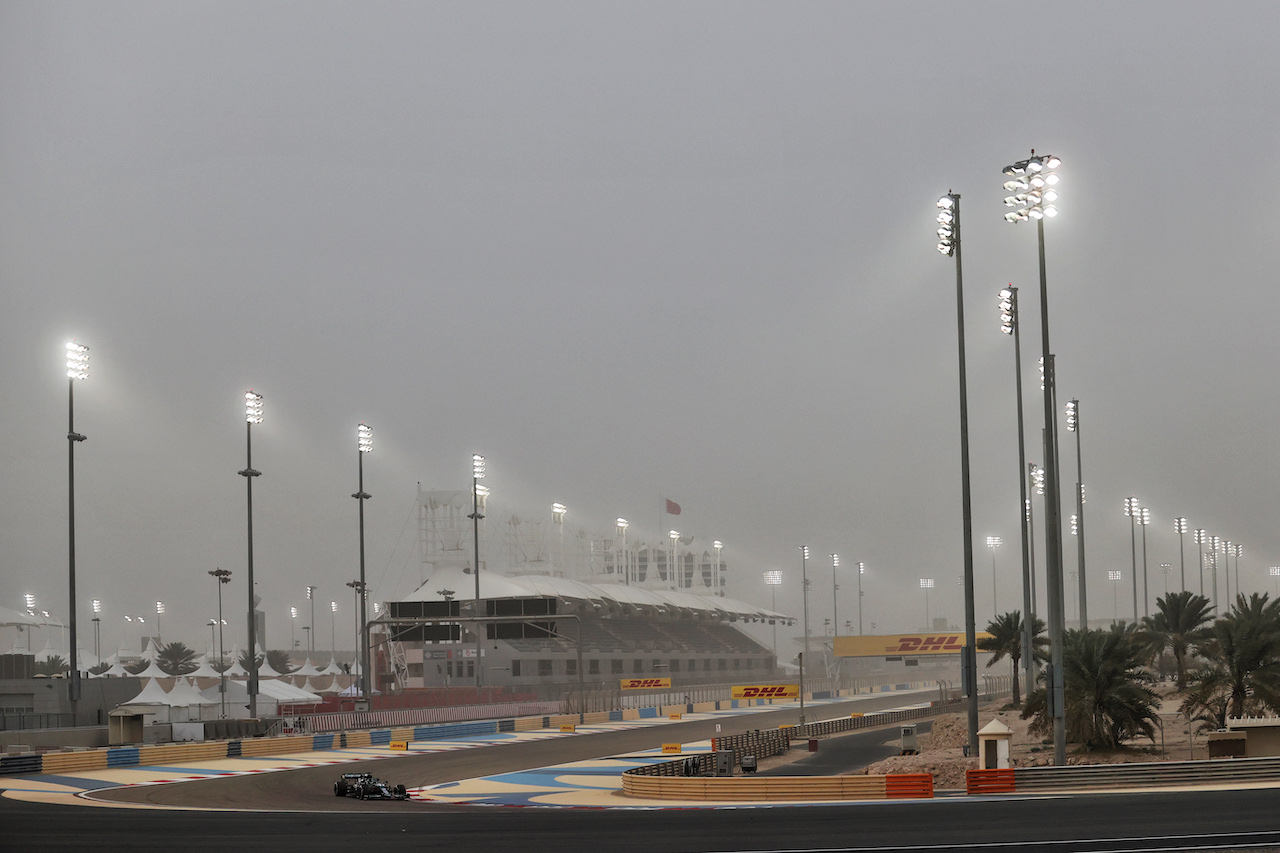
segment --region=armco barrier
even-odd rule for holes
[[[768,777],[750,776],[728,777],[698,777],[648,776],[624,772],[623,777],[623,794],[631,797],[668,800],[755,801],[871,800],[932,797],[932,776],[925,774],[909,774],[901,776]]]
[[[1017,792],[1084,789],[1181,786],[1207,783],[1280,782],[1280,758],[1234,758],[1198,761],[1152,762],[1117,765],[1080,765],[1061,767],[1015,768],[1015,782]]]
[[[966,789],[970,795],[1013,793],[1188,786],[1200,784],[1263,783],[1280,783],[1280,758],[1236,758],[1195,761],[1130,763],[1117,765],[1079,765],[1018,768],[1003,770],[971,770],[967,772]]]

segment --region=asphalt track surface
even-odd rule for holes
[[[555,851],[559,853],[627,853],[634,851],[730,851],[947,850],[1050,851],[1280,849],[1280,789],[1105,794],[1065,797],[944,798],[924,801],[866,802],[835,806],[692,809],[590,809],[466,807],[335,799],[331,787],[341,765],[99,792],[100,799],[153,805],[142,809],[51,805],[0,798],[0,851],[303,850],[418,851]],[[663,742],[705,740],[713,735],[716,720],[692,722],[426,755],[361,761],[358,769],[414,786],[648,748]],[[725,734],[797,721],[795,708],[721,720]],[[826,717],[848,709],[829,704],[820,710]]]

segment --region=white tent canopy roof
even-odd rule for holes
[[[156,679],[149,677],[139,694],[126,702],[122,703],[122,706],[143,705],[160,705],[171,706],[170,697]]]

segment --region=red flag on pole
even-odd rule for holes
[[[666,513],[670,515],[680,515],[681,513],[680,505],[667,498],[665,502],[666,506]]]

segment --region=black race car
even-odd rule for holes
[[[359,799],[375,799],[408,800],[408,793],[405,785],[397,785],[393,786],[367,773],[351,773],[342,775],[334,786],[334,794],[339,797],[350,796]]]

